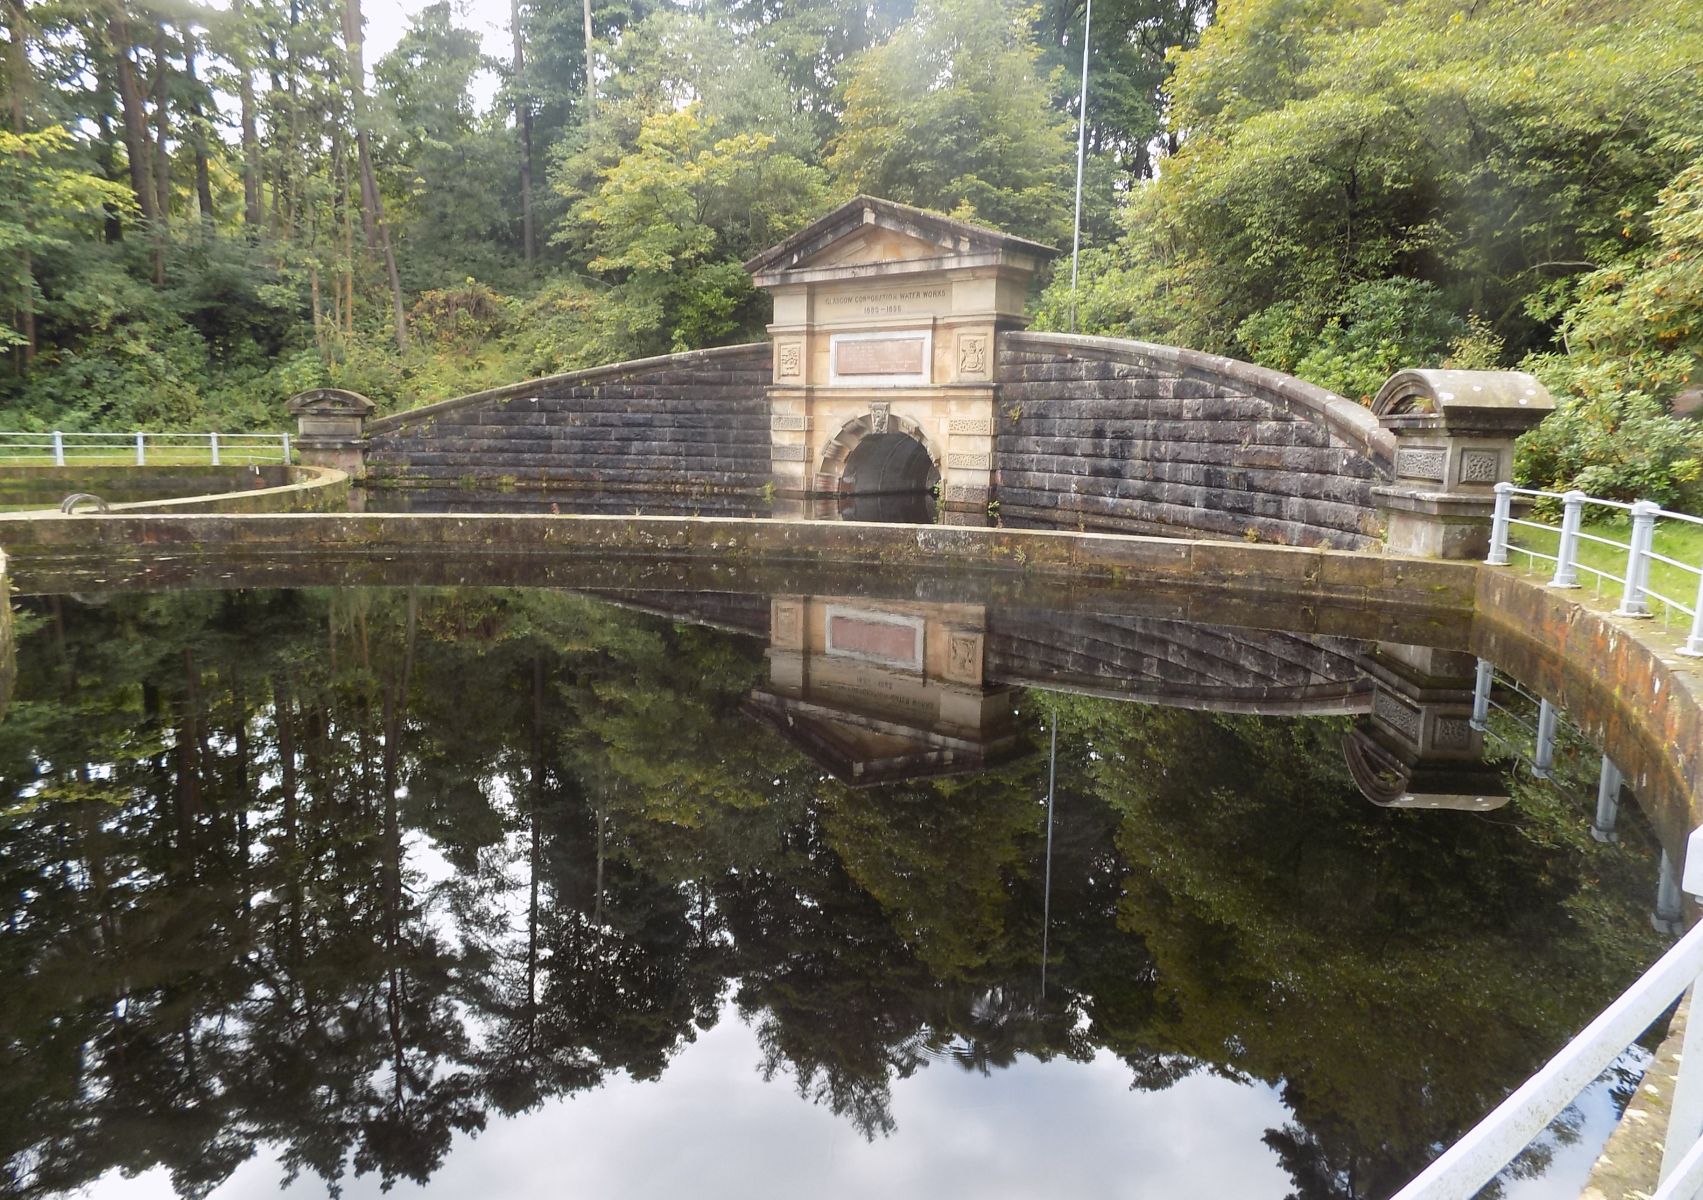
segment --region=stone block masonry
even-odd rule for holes
[[[369,485],[514,487],[662,493],[760,493],[770,478],[770,432],[765,388],[770,382],[771,349],[766,343],[686,353],[573,372],[462,397],[369,423],[365,461]]]
[[[1010,331],[1000,338],[994,487],[1003,519],[1016,523],[1128,532],[1193,531],[1221,537],[1362,550],[1378,546],[1381,532],[1371,489],[1392,477],[1393,440],[1364,407],[1290,377],[1226,358],[1120,340]]]

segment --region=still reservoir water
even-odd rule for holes
[[[1541,779],[1530,764],[1533,699],[1499,676],[1488,729],[1468,729],[1474,662],[1457,652],[1159,620],[819,595],[398,587],[55,596],[22,603],[16,693],[0,724],[0,1055],[0,1189],[19,1196],[167,1196],[374,1195],[389,1184],[446,1196],[1045,1196],[1383,1198],[1522,1080],[1656,956],[1656,845],[1629,801],[1611,843],[1590,836],[1597,755],[1567,736]],[[1519,1163],[1508,1196],[1571,1196],[1632,1082],[1609,1077]]]

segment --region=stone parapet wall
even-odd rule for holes
[[[770,435],[765,387],[771,382],[771,352],[766,343],[664,356],[543,378],[435,404],[367,424],[366,482],[377,485],[490,486],[618,491],[761,491],[770,479]]]
[[[1003,518],[1012,522],[1135,532],[1189,531],[1293,545],[1369,550],[1380,544],[1371,488],[1390,479],[1394,441],[1365,407],[1289,376],[1219,356],[1118,339],[1014,332],[1002,335],[999,354],[1000,395],[996,417],[994,488]]]

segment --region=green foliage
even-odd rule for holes
[[[1068,241],[1073,150],[1069,124],[1046,103],[1052,82],[1040,73],[1040,55],[1023,12],[1013,0],[924,0],[912,21],[855,61],[845,88],[845,112],[827,164],[842,191],[868,193],[983,221],[1014,233],[1043,240]]]
[[[1679,388],[1697,388],[1703,345],[1703,161],[1694,161],[1675,176],[1648,217],[1654,236],[1648,245],[1584,277],[1563,324],[1571,354],[1538,356],[1527,363],[1558,398],[1558,411],[1521,440],[1516,466],[1520,480],[1550,490],[1580,489],[1594,495],[1625,500],[1646,499],[1695,512],[1703,501],[1703,425],[1670,414],[1668,403]]]
[[[574,205],[570,221],[593,255],[588,268],[614,281],[616,318],[607,327],[625,342],[616,358],[716,344],[753,332],[761,323],[756,294],[739,262],[804,223],[823,208],[827,188],[821,171],[780,150],[771,135],[749,132],[723,133],[696,104],[648,117],[640,124],[633,149],[601,172],[598,184]]]
[[[1340,308],[1322,321],[1293,301],[1282,301],[1245,320],[1235,333],[1251,360],[1303,378],[1337,393],[1367,403],[1390,375],[1406,365],[1440,361],[1450,346],[1467,336],[1468,325],[1452,315],[1435,285],[1400,277],[1356,284],[1346,290]]]
[[[1578,363],[1566,358],[1551,357],[1529,364],[1557,397],[1558,409],[1517,443],[1516,478],[1527,486],[1559,491],[1576,488],[1594,496],[1629,501],[1643,499],[1686,511],[1697,511],[1702,500],[1703,428],[1693,421],[1673,416],[1662,402],[1644,391],[1627,390],[1617,369]]]

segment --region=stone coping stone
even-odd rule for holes
[[[237,514],[342,512],[348,509],[350,479],[346,472],[330,468],[305,466],[272,467],[270,477],[280,481],[270,486],[110,504],[108,514],[152,514],[219,513]],[[3,515],[4,521],[11,522],[57,521],[66,517],[55,508]],[[234,472],[246,472],[248,468],[212,468],[219,473],[205,477],[217,482],[228,482]],[[83,486],[70,489],[100,495],[98,481],[82,479]],[[90,514],[84,513],[69,519],[87,520]],[[114,468],[120,470],[143,470],[147,468]]]
[[[104,552],[121,557],[139,552],[176,554],[216,552],[254,556],[289,556],[347,551],[399,555],[479,553],[512,555],[615,556],[853,562],[876,566],[924,566],[1067,573],[1144,584],[1160,582],[1384,605],[1471,610],[1475,572],[1474,564],[1231,542],[1135,537],[1079,532],[733,518],[495,514],[455,515],[388,514],[143,515],[65,516],[55,513],[0,520],[0,544],[20,560],[40,555]]]
[[[611,364],[530,380],[440,401],[367,422],[365,429],[368,436],[398,432],[435,420],[443,415],[489,403],[556,392],[581,384],[607,382],[642,373],[709,367],[717,368],[747,360],[759,360],[766,365],[772,352],[768,342],[699,350]]]

